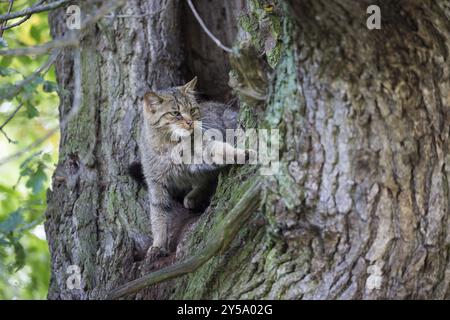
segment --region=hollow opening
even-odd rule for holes
[[[228,53],[219,47],[204,31],[186,2],[182,1],[180,10],[179,25],[181,32],[180,44],[183,54],[182,73],[185,81],[189,81],[197,75],[198,79],[196,90],[201,101],[214,101],[227,103],[235,98],[232,91],[228,84],[231,67]],[[246,0],[231,0],[227,1],[217,0],[198,0],[193,2],[197,11],[210,32],[228,47],[232,47],[238,35],[238,20],[247,7]],[[171,209],[169,233],[171,255],[167,260],[162,259],[158,263],[166,264],[171,263],[172,256],[180,240],[188,232],[189,228],[209,206],[211,198],[194,210],[188,210],[183,205],[183,199],[190,190],[186,190],[176,194],[172,194],[173,200]],[[129,169],[129,174],[145,187],[145,180],[140,163],[132,163]],[[211,196],[213,196],[218,185],[214,185],[214,191]]]
[[[225,103],[232,101],[235,97],[228,84],[231,67],[228,53],[219,47],[207,34],[202,28],[186,2],[182,2],[181,17],[180,15],[181,40],[184,55],[183,72],[186,82],[196,76],[198,77],[197,89],[199,100],[204,101],[215,101]],[[247,7],[246,0],[234,0],[230,1],[214,0],[199,0],[194,2],[195,8],[210,32],[222,42],[227,47],[233,46],[238,34],[238,19]],[[172,209],[176,214],[172,215],[171,228],[171,249],[173,253],[183,235],[205,210],[209,207],[211,198],[214,194],[218,184],[214,184],[214,191],[205,203],[195,210],[188,210],[183,207],[183,199],[186,194],[182,193],[174,198],[175,203]]]
[[[228,81],[230,68],[229,54],[219,47],[207,34],[202,28],[186,2],[183,2],[183,6],[180,19],[181,21],[182,38],[185,60],[185,70],[186,79],[190,79],[197,75],[199,80],[197,87],[200,97],[206,100],[213,100],[221,102],[228,102],[233,96],[231,89],[228,85]],[[210,32],[226,46],[232,47],[237,36],[238,32],[238,21],[239,17],[244,11],[246,7],[246,0],[240,0],[227,1],[217,0],[200,0],[194,2],[195,7]]]

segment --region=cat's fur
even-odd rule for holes
[[[171,153],[177,142],[171,140],[171,136],[186,137],[192,133],[194,127],[202,123],[202,130],[213,128],[218,129],[223,132],[228,128],[236,128],[237,112],[232,110],[228,105],[212,102],[198,103],[195,97],[194,92],[197,79],[195,78],[184,86],[171,88],[161,91],[147,93],[144,98],[143,109],[143,125],[139,144],[143,171],[148,188],[153,239],[153,244],[149,250],[161,253],[167,253],[169,249],[168,228],[168,216],[172,211],[174,198],[180,194],[184,195],[183,203],[186,208],[191,209],[198,207],[208,201],[211,194],[214,190],[218,175],[224,166],[211,164],[177,164],[172,160]],[[245,150],[237,149],[230,145],[220,141],[212,141],[207,147],[220,153],[224,150],[231,151],[237,156],[245,155]]]

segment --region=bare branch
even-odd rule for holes
[[[222,44],[220,40],[214,36],[210,30],[209,30],[200,16],[196,10],[191,0],[187,0],[189,6],[195,17],[202,28],[206,33],[216,44],[218,46],[225,51],[232,54],[233,50],[232,49]]]
[[[259,178],[256,178],[238,202],[228,214],[222,224],[218,227],[214,237],[207,242],[204,248],[186,260],[176,263],[172,265],[150,273],[128,283],[112,291],[107,295],[106,299],[117,299],[126,295],[134,293],[146,287],[184,275],[195,271],[216,255],[224,251],[229,245],[244,224],[259,205],[262,187]]]
[[[5,164],[23,155],[24,154],[40,145],[48,139],[54,134],[56,133],[59,128],[60,127],[56,127],[48,132],[47,134],[35,141],[33,143],[26,147],[13,154],[6,157],[2,159],[0,159],[0,166]]]
[[[0,35],[2,35],[3,31],[6,30],[11,29],[20,25],[27,21],[31,16],[32,15],[27,15],[29,16],[26,16],[20,20],[10,25],[6,25],[6,20],[3,25],[3,26],[0,27]]]
[[[0,28],[0,37],[4,36],[3,35],[5,25],[6,27],[7,21],[4,21],[1,27]],[[11,11],[13,6],[14,0],[9,0],[9,4],[7,14],[10,14]]]
[[[0,127],[0,129],[4,134],[6,137],[6,133],[3,130],[3,129],[13,118],[22,107],[24,104],[25,103],[20,103],[16,108],[8,117],[5,121]],[[6,138],[9,140],[11,139]]]
[[[48,54],[51,50],[56,49],[60,49],[68,47],[77,47],[79,43],[79,38],[71,34],[61,39],[57,39],[47,43],[40,45],[29,47],[18,48],[16,49],[0,50],[0,55],[7,56],[13,56],[34,55],[39,55]]]
[[[8,142],[9,143],[17,144],[17,141],[12,140],[6,133],[3,129],[0,129],[0,132],[4,135]]]
[[[77,34],[71,33],[64,37],[48,42],[44,44],[30,47],[18,48],[16,49],[0,50],[0,55],[8,56],[27,55],[39,55],[46,54],[53,49],[63,48],[70,47],[76,47],[78,46],[84,30],[85,30],[90,26],[94,24],[108,13],[122,5],[126,1],[124,0],[107,1],[94,15],[87,18],[83,22],[78,33]]]
[[[27,16],[32,14],[41,12],[45,11],[49,11],[60,7],[67,3],[68,3],[73,0],[58,0],[44,5],[39,5],[28,8],[21,11],[0,15],[0,22],[1,22],[21,17]]]
[[[7,25],[7,21],[5,20],[3,24],[4,25],[0,27],[0,38],[4,30],[6,30],[11,29],[20,25],[27,21],[32,15],[31,14],[24,17],[20,20],[16,22],[9,25]],[[47,0],[41,0],[32,7],[37,6],[45,2]]]

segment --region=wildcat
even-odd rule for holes
[[[225,129],[235,129],[237,125],[237,111],[232,109],[229,105],[213,102],[198,103],[195,94],[195,89],[197,78],[195,78],[183,86],[171,88],[164,90],[145,93],[143,107],[143,124],[139,144],[143,173],[148,189],[153,240],[153,244],[148,251],[147,255],[163,255],[169,252],[169,226],[168,215],[172,213],[173,201],[179,194],[184,195],[183,204],[187,209],[197,208],[207,203],[211,195],[214,191],[218,176],[225,166],[212,163],[188,164],[175,162],[172,156],[172,152],[181,139],[192,136],[194,129],[200,130],[215,129],[225,133]],[[224,152],[232,153],[234,157],[248,158],[248,151],[237,148],[225,142],[213,141],[202,142],[209,151],[223,158]]]

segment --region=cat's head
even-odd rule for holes
[[[193,132],[194,128],[200,120],[200,112],[198,104],[195,98],[195,88],[197,81],[197,76],[195,78],[183,86],[176,87],[161,91],[152,91],[145,94],[144,99],[144,117],[146,122],[153,128],[161,132],[165,138],[170,139],[188,136]]]

